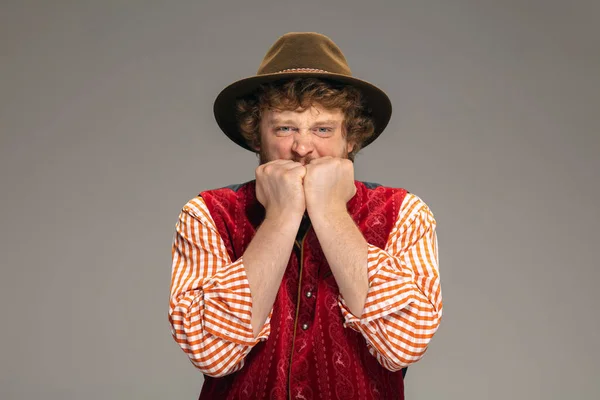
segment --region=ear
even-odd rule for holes
[[[347,145],[347,152],[350,153],[351,153],[355,146],[355,143],[353,142],[348,142]]]

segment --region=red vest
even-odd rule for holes
[[[244,367],[235,373],[219,378],[206,376],[199,399],[328,399],[404,399],[403,377],[406,370],[391,372],[380,365],[374,356],[369,353],[365,340],[361,334],[349,328],[344,328],[342,315],[338,305],[339,290],[306,213],[274,304],[269,339],[257,344],[247,356]],[[255,193],[255,180],[244,184],[200,193],[206,204],[233,262],[242,256],[264,217],[264,207],[257,201]],[[348,210],[368,243],[384,249],[406,193],[405,189],[396,189],[355,181],[357,193],[347,204]]]

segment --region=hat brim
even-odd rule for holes
[[[233,142],[246,149],[254,152],[255,150],[249,147],[241,133],[235,114],[237,101],[258,89],[260,85],[277,81],[308,77],[324,79],[353,86],[360,90],[371,113],[374,125],[374,134],[362,144],[362,148],[366,147],[379,137],[388,124],[392,113],[392,107],[390,99],[382,90],[370,83],[350,76],[340,74],[320,72],[291,72],[289,73],[280,73],[259,75],[243,79],[233,83],[221,91],[214,103],[214,113],[217,124],[221,129]]]

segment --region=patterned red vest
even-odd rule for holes
[[[224,377],[214,378],[206,375],[200,396],[200,400],[209,399],[333,399],[404,399],[403,377],[406,370],[392,372],[382,367],[368,351],[365,339],[361,334],[349,328],[344,328],[342,315],[338,305],[339,290],[306,213],[274,304],[269,339],[257,344],[248,355],[243,369]],[[255,193],[255,180],[244,184],[200,193],[206,204],[222,238],[232,261],[242,256],[265,215],[264,207],[257,201]],[[356,181],[357,194],[347,203],[348,210],[368,243],[384,249],[406,193],[405,189],[397,189]]]

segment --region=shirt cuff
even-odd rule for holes
[[[266,340],[270,333],[270,322],[273,310],[271,310],[258,336],[254,338],[251,322],[252,310],[252,298],[249,285],[242,258],[219,270],[217,274],[209,278],[203,288],[205,305],[204,316],[204,328],[208,333],[229,341],[242,345],[253,346],[262,340]]]
[[[359,332],[370,322],[385,317],[406,307],[413,301],[417,300],[419,291],[414,282],[414,275],[412,269],[405,267],[403,268],[400,260],[374,245],[368,244],[368,279],[369,287],[362,315],[359,317],[353,314],[340,294],[338,298],[338,302],[344,321],[344,327],[348,327]]]

